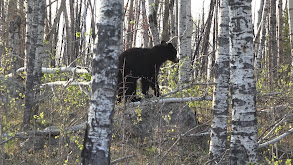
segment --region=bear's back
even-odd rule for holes
[[[152,49],[150,48],[132,48],[125,51],[120,55],[119,60],[119,66],[121,69],[124,65],[125,74],[129,74],[131,71],[132,75],[133,76],[140,77],[144,76],[147,77],[152,76],[155,71],[156,58],[155,60],[152,54]]]

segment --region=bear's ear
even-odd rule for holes
[[[161,43],[161,45],[166,45],[166,41],[162,40]]]
[[[172,43],[168,43],[168,46],[172,46],[173,47]]]

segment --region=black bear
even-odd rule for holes
[[[170,43],[167,44],[165,41],[162,41],[161,44],[157,45],[152,48],[132,48],[125,51],[119,56],[119,63],[118,84],[117,89],[118,97],[117,101],[121,101],[124,95],[126,100],[130,100],[133,102],[142,100],[136,96],[137,79],[141,78],[141,85],[142,93],[147,97],[149,97],[148,91],[150,86],[154,91],[154,95],[158,97],[160,96],[160,91],[157,79],[158,79],[158,75],[160,67],[165,61],[169,60],[175,63],[177,63],[179,60],[176,55],[177,55],[177,51],[174,46]]]

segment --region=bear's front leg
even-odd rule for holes
[[[158,84],[157,77],[153,77],[151,80],[150,87],[151,85],[151,87],[154,91],[154,95],[157,97],[161,96],[160,95],[160,89]]]

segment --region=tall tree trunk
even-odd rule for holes
[[[155,44],[153,45],[158,45],[159,43],[159,35],[158,31],[157,27],[158,29],[157,16],[156,5],[159,5],[153,2],[155,1],[151,0],[148,0],[149,4],[148,5],[149,9],[148,20],[150,25],[150,29],[153,43]]]
[[[143,23],[142,21],[143,37],[143,47],[148,47],[152,46],[150,45],[149,36],[148,31],[149,33],[149,25],[147,20],[146,11],[146,7],[145,0],[141,0],[142,13]]]
[[[26,59],[25,63],[27,75],[26,73],[25,89],[26,87],[25,94],[25,104],[23,118],[23,125],[24,129],[28,129],[29,127],[33,105],[33,100],[34,96],[33,95],[33,76],[35,53],[35,48],[36,47],[32,46],[36,44],[37,34],[36,35],[37,26],[37,18],[34,6],[33,0],[28,0],[27,3],[27,17],[26,30],[27,28],[26,35]]]
[[[218,26],[217,27],[218,22],[217,19],[218,21],[218,0],[215,0],[216,5],[215,6],[213,17],[213,30],[212,45],[211,54],[210,52],[208,56],[207,73],[207,80],[209,81],[214,75],[213,76],[214,72],[215,58],[216,46],[217,34]]]
[[[134,22],[133,28],[132,43],[132,47],[136,47],[137,40],[138,36],[137,36],[139,24],[140,13],[141,5],[140,0],[135,0],[135,11],[134,20],[133,24]]]
[[[259,2],[259,6],[260,6],[257,12],[257,18],[254,19],[257,21],[256,24],[257,29],[255,33],[256,33],[255,36],[255,40],[254,42],[255,46],[254,50],[255,48],[255,52],[257,52],[259,50],[260,44],[260,32],[261,28],[262,14],[264,5],[264,1],[267,1],[265,0],[260,0]]]
[[[37,36],[37,41],[34,64],[34,69],[33,74],[34,78],[33,83],[34,81],[34,104],[35,102],[34,109],[34,114],[37,114],[38,112],[39,107],[38,105],[40,94],[40,89],[42,73],[42,69],[41,71],[44,53],[44,29],[45,23],[44,21],[46,17],[45,9],[46,11],[46,5],[45,1],[41,0],[37,0],[39,1],[35,1],[35,3],[38,3],[39,8],[38,13],[38,17]]]
[[[257,152],[257,124],[255,100],[256,95],[256,91],[254,75],[253,58],[254,58],[253,45],[253,29],[252,24],[251,1],[247,1],[229,0],[230,18],[230,39],[231,43],[230,48],[231,53],[230,62],[230,73],[232,108],[232,118],[231,122],[232,126],[231,134],[230,157],[230,164],[239,164],[258,163]]]
[[[161,36],[162,40],[167,41],[168,41],[170,37],[169,33],[170,35],[169,30],[170,32],[169,23],[169,6],[170,8],[169,0],[165,0],[164,3],[164,12],[163,19],[163,23],[162,38]]]
[[[27,20],[26,53],[26,73],[27,71],[25,86],[26,90],[25,91],[25,103],[23,119],[23,126],[25,130],[29,128],[30,120],[32,115],[32,111],[35,110],[38,96],[37,95],[39,91],[41,66],[41,59],[40,55],[42,51],[43,35],[44,23],[41,22],[44,21],[44,16],[45,6],[42,0],[37,0],[33,1],[29,0],[27,2]]]
[[[267,21],[266,23],[267,17],[267,11],[268,3],[269,1],[267,0],[263,0],[265,1],[263,7],[261,18],[261,23],[260,27],[261,29],[260,40],[260,44],[257,50],[255,62],[255,69],[256,71],[261,68],[261,59],[265,51],[266,32],[266,27]]]
[[[10,53],[12,54],[11,59],[11,66],[10,70],[13,76],[15,75],[17,69],[20,68],[20,64],[19,59],[20,55],[21,43],[21,35],[20,37],[21,30],[20,32],[21,28],[22,21],[20,16],[15,16],[14,21],[13,19],[10,23],[9,30],[9,39],[10,45],[9,45],[12,52]]]
[[[271,0],[270,3],[270,33],[269,37],[270,41],[269,53],[270,51],[269,58],[270,56],[269,61],[270,85],[271,89],[273,89],[274,80],[276,80],[277,76],[277,58],[278,52],[276,34],[277,30],[276,29],[276,0]]]
[[[116,95],[116,91],[118,67],[118,55],[120,54],[121,48],[122,14],[122,2],[119,0],[100,0],[95,7],[93,15],[95,18],[96,34],[98,35],[94,40],[94,55],[92,63],[92,89],[88,114],[86,133],[84,141],[84,148],[82,152],[83,164],[108,165],[110,164],[110,149],[112,134],[112,125]]]
[[[288,7],[289,23],[290,31],[289,35],[290,33],[290,37],[291,53],[291,64],[293,67],[293,0],[288,0]],[[291,78],[291,82],[293,79],[293,70],[291,67],[291,72],[290,76]]]
[[[59,57],[56,57],[57,44],[58,40],[58,28],[61,16],[62,12],[63,13],[65,6],[64,0],[62,0],[60,4],[60,7],[58,8],[58,5],[56,5],[58,9],[56,11],[56,12],[53,24],[51,24],[50,29],[50,30],[46,35],[45,39],[46,41],[50,41],[51,49],[52,54],[53,54],[51,58],[51,66],[54,67],[60,63],[59,61],[60,61]],[[53,11],[49,8],[49,11]],[[50,15],[52,14],[51,12]],[[50,21],[52,20],[51,18]]]
[[[190,5],[191,7],[191,1],[189,0],[179,0],[178,3],[178,15],[179,13],[178,20],[178,32],[179,36],[178,39],[179,49],[178,49],[180,60],[183,63],[180,68],[179,81],[182,83],[188,83],[191,79],[192,74],[191,69],[191,34],[192,30],[191,17],[191,10]]]
[[[178,5],[177,0],[170,0],[170,23],[171,37],[174,38],[176,36],[178,36],[178,16],[177,18],[178,14]],[[174,39],[171,41],[173,45],[177,45],[177,43],[178,39]]]
[[[75,2],[75,0],[70,0],[69,3],[69,9],[70,11],[68,12],[70,21],[70,33],[71,37],[69,41],[71,47],[71,51],[69,55],[69,65],[71,65],[75,66],[75,64],[74,62],[77,56],[76,51],[75,52],[76,47],[78,47],[76,40],[76,17],[74,13],[75,13],[75,9],[74,4],[78,2]]]
[[[277,64],[277,68],[279,68],[279,64],[281,64],[281,59],[283,52],[282,39],[283,41],[282,37],[283,31],[283,7],[282,9],[283,4],[282,0],[279,0],[278,3],[278,49]]]
[[[230,43],[229,42],[229,17],[228,0],[220,0],[219,20],[218,29],[218,34],[216,58],[215,67],[215,80],[216,84],[214,89],[213,106],[213,121],[211,131],[210,152],[210,156],[211,164],[216,164],[217,161],[218,163],[225,152],[227,140],[227,119],[229,104],[229,80],[230,72],[229,65],[230,61],[229,50]]]
[[[126,18],[127,20],[127,27],[126,40],[126,44],[125,42],[126,49],[128,49],[132,47],[133,38],[134,22],[134,14],[133,10],[134,6],[134,0],[130,0],[130,2],[128,12],[128,18]]]
[[[209,12],[207,20],[205,24],[204,30],[204,34],[202,44],[202,51],[203,59],[202,57],[200,72],[202,76],[207,73],[208,55],[209,46],[210,34],[211,26],[213,21],[212,20],[214,12],[215,4],[215,0],[211,0],[210,3]]]
[[[71,62],[71,59],[74,54],[73,47],[73,36],[75,36],[71,33],[72,31],[72,27],[71,27],[73,23],[71,22],[70,15],[68,11],[67,6],[66,1],[63,1],[61,2],[66,4],[66,5],[63,6],[66,6],[62,9],[65,11],[63,11],[65,23],[65,31],[66,37],[65,42],[66,42],[65,46],[65,50],[63,56],[64,60],[64,64],[68,66]]]

